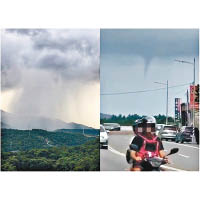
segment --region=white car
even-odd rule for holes
[[[106,147],[104,148],[108,149],[108,134],[103,125],[100,125],[100,147]]]
[[[113,131],[120,131],[120,124],[116,123],[103,123],[103,127],[104,126],[106,130]]]
[[[166,124],[156,124],[156,134],[158,137],[159,133],[165,125]]]

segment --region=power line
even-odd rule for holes
[[[172,95],[176,95],[184,92],[184,95],[186,95],[187,91],[186,93],[186,89],[185,89],[183,90],[182,90],[178,92],[177,92],[174,94]]]
[[[99,94],[103,96],[104,95],[119,95],[130,94],[139,93],[143,93],[148,92],[162,90],[167,88],[165,86],[164,88],[152,89],[146,90],[132,91],[126,92],[112,93],[103,93]],[[167,87],[170,88],[181,87],[182,86],[189,85],[192,83],[186,83],[188,84],[184,84]]]

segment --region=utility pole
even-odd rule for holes
[[[167,79],[167,83],[155,82],[154,83],[165,85],[166,85],[167,88],[165,89],[167,89],[167,93],[166,98],[167,96],[166,107],[166,126],[168,123],[168,81]]]
[[[194,99],[195,95],[195,57],[194,60],[194,76],[193,89],[193,127],[195,127],[195,97]]]
[[[192,109],[192,120],[193,132],[192,141],[194,144],[195,140],[194,134],[195,120],[195,98],[194,100],[195,94],[194,96],[195,88],[195,57],[193,62],[190,62],[182,60],[175,60],[175,61],[183,63],[185,63],[193,65],[193,95],[192,93],[193,97],[193,102],[191,102],[192,106],[193,106]]]
[[[183,61],[185,60],[179,60],[175,59],[176,62],[184,63],[188,64],[193,65],[193,88],[195,91],[195,57],[193,62]],[[194,102],[190,102],[193,104],[192,113],[192,119],[193,127],[195,127],[195,123],[194,125],[195,121],[194,118],[195,120],[195,110],[194,106],[195,100],[192,101]]]
[[[167,81],[167,97],[166,110],[166,126],[168,123],[168,79]]]
[[[189,119],[189,112],[188,108],[189,106],[189,102],[188,89],[187,90],[187,95],[186,93],[187,97],[187,108],[186,106],[187,110],[187,126],[190,124]]]

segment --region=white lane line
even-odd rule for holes
[[[121,156],[126,157],[126,155],[114,149],[110,146],[108,144],[108,150],[109,150],[114,153]],[[175,171],[185,171],[187,170],[182,170],[180,169],[167,166],[161,165],[161,168],[167,169]]]
[[[126,155],[116,150],[109,146],[108,145],[108,149],[112,152],[118,155],[125,157]]]
[[[161,169],[168,169],[174,171],[185,171],[187,170],[183,170],[171,167],[167,166],[161,165]]]
[[[161,141],[165,143],[166,142],[167,143],[174,144],[182,146],[190,147],[191,148],[200,149],[199,147],[196,147],[184,144],[174,143],[166,141]]]
[[[187,158],[188,158],[190,157],[182,154],[177,154],[180,156]]]

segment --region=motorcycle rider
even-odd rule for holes
[[[134,132],[136,135],[133,140],[131,144],[137,145],[138,149],[138,151],[131,150],[130,153],[131,158],[134,160],[133,165],[131,169],[131,171],[141,171],[143,168],[141,164],[142,160],[146,157],[152,157],[156,156],[159,157],[164,158],[165,162],[168,163],[168,159],[165,154],[163,145],[161,141],[155,134],[155,129],[156,121],[154,117],[145,117],[140,120],[137,120],[136,124],[133,127]]]

